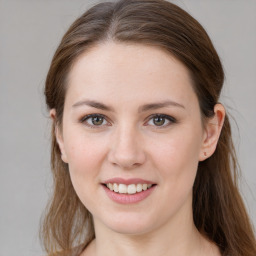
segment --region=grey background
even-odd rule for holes
[[[51,178],[49,165],[50,131],[50,123],[48,119],[43,97],[43,88],[46,75],[53,54],[63,34],[71,23],[89,6],[93,5],[97,1],[73,0],[0,0],[0,182],[0,256],[22,256],[43,255],[38,238],[38,230],[40,217],[46,203],[51,184]],[[225,88],[221,98],[231,114],[235,117],[239,130],[233,121],[234,137],[243,174],[243,180],[241,186],[247,207],[254,224],[256,224],[256,138],[255,134],[256,126],[256,0],[185,0],[174,1],[198,19],[208,32],[213,41],[222,60],[226,73]]]

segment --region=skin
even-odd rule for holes
[[[220,255],[218,248],[202,236],[194,226],[192,211],[192,189],[197,170],[198,162],[204,160],[214,152],[219,137],[225,114],[224,107],[218,103],[215,107],[215,116],[203,125],[198,100],[192,86],[188,71],[182,63],[158,48],[137,44],[107,42],[92,48],[77,60],[69,75],[69,84],[64,105],[63,126],[55,131],[62,154],[62,160],[68,163],[72,182],[76,192],[84,205],[93,214],[96,238],[81,255],[144,255]],[[148,179],[156,184],[154,191],[144,200],[134,204],[125,205],[114,202],[106,195],[101,183],[113,177]],[[175,103],[168,106],[141,112],[142,105],[163,102],[168,100]],[[110,107],[112,111],[99,109],[85,104],[85,100],[95,101]],[[100,125],[95,125],[92,119],[85,119],[88,114],[101,114],[105,117]],[[158,114],[164,114],[176,119],[171,121],[164,119],[160,123],[151,116]],[[54,108],[51,112],[52,119],[56,118]]]

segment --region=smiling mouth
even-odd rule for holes
[[[125,194],[134,194],[139,193],[143,191],[145,191],[156,185],[157,184],[128,184],[130,185],[122,184],[112,183],[108,183],[106,184],[102,184],[104,185],[111,191],[116,192],[114,193]]]

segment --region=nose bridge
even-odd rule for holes
[[[145,161],[145,154],[143,148],[143,144],[140,132],[137,127],[133,124],[124,122],[124,123],[118,125],[113,135],[110,156],[110,161],[115,164],[123,168],[130,168],[134,166],[137,166],[141,164]]]

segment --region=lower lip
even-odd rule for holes
[[[109,198],[115,202],[122,204],[132,204],[137,203],[147,198],[154,190],[156,186],[156,185],[153,186],[144,191],[133,194],[122,194],[114,192],[109,189],[104,185],[103,186],[102,184],[103,188],[109,197]]]

